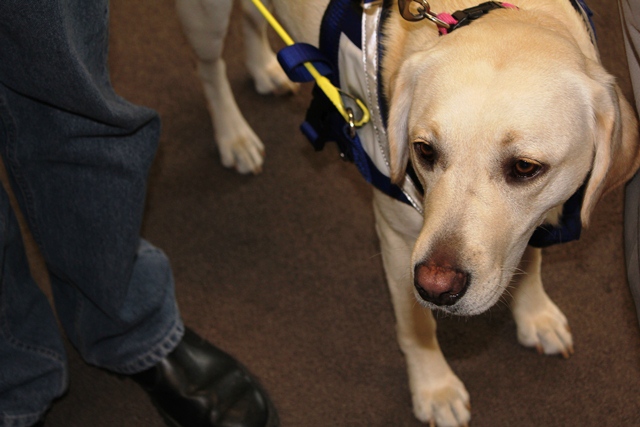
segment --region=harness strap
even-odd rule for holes
[[[534,247],[542,248],[561,243],[565,243],[576,240],[580,238],[582,228],[581,213],[582,203],[586,184],[584,184],[564,203],[560,223],[557,227],[547,224],[537,227],[530,239],[529,244]]]
[[[280,50],[277,54],[278,61],[290,80],[300,83],[312,82],[315,78],[306,67],[305,63],[311,62],[321,76],[329,76],[333,71],[332,65],[328,58],[314,46],[304,43],[295,43],[295,44],[287,46]]]
[[[365,105],[360,100],[352,98],[360,111],[360,117],[356,120],[353,110],[350,111],[344,104],[342,92],[314,67],[312,62],[307,61],[302,63],[307,70],[313,77],[316,82],[316,85],[320,87],[334,106],[340,113],[346,122],[354,129],[367,123],[369,119],[369,113]],[[252,0],[252,2],[287,45],[291,46],[295,44],[293,40],[271,13],[264,5],[261,0]]]
[[[329,101],[322,91],[315,86],[312,93],[312,100],[300,129],[311,143],[316,151],[322,150],[327,142],[335,142],[339,149],[342,159],[354,163],[365,180],[390,196],[407,204],[411,204],[407,197],[397,185],[391,183],[390,179],[377,168],[365,150],[357,133],[353,134],[335,109],[330,107]],[[328,58],[332,66],[332,72],[327,76],[335,86],[340,86],[339,70],[337,68],[341,34],[345,35],[358,47],[362,46],[361,24],[362,16],[362,6],[350,0],[331,0],[322,20],[320,36],[319,50],[324,57]]]

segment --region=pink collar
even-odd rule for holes
[[[482,16],[492,10],[500,8],[504,8],[517,9],[517,6],[509,3],[489,1],[474,7],[455,12],[453,14],[443,13],[437,14],[436,17],[443,22],[449,25],[449,28],[438,24],[438,29],[441,35],[445,35],[456,29],[469,24],[474,20]]]

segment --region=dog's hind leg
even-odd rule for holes
[[[255,82],[256,91],[261,94],[265,94],[272,93],[277,95],[291,92],[295,92],[299,89],[299,85],[290,81],[282,69],[269,43],[267,35],[267,24],[266,20],[250,0],[242,0],[244,15],[243,30],[246,53],[246,65]]]
[[[463,384],[450,368],[441,351],[436,336],[436,323],[431,311],[419,305],[412,290],[411,275],[411,253],[422,222],[420,214],[412,208],[375,190],[374,203],[376,227],[380,241],[384,266],[396,317],[398,342],[406,358],[410,386],[415,416],[421,421],[440,426],[465,426],[470,420],[469,396]]]
[[[186,35],[198,59],[198,74],[203,86],[214,127],[215,137],[220,153],[222,164],[227,167],[235,167],[240,173],[260,173],[264,158],[264,146],[244,118],[237,105],[227,78],[225,62],[222,57],[223,48],[234,0],[177,0],[176,5],[179,17]]]
[[[520,264],[523,274],[516,276],[518,282],[513,289],[512,311],[517,325],[517,334],[519,342],[523,345],[529,347],[535,347],[542,354],[561,354],[567,359],[573,352],[573,342],[566,317],[547,295],[543,288],[541,277],[541,250],[528,246]]]

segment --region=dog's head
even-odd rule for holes
[[[424,223],[412,255],[414,279],[418,295],[430,307],[438,307],[452,313],[467,315],[483,312],[497,301],[511,281],[528,241],[534,230],[586,182],[586,186],[581,216],[585,226],[598,199],[609,189],[626,181],[638,167],[638,144],[637,125],[633,112],[610,76],[597,62],[586,57],[572,40],[551,31],[539,31],[532,36],[530,27],[513,24],[502,32],[499,27],[487,29],[479,22],[443,38],[429,50],[411,54],[391,81],[389,131],[392,180],[401,183],[409,160],[424,186]],[[486,31],[493,33],[488,41]]]

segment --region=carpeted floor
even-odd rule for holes
[[[385,283],[373,224],[370,190],[351,165],[340,161],[333,146],[316,154],[297,129],[308,101],[309,86],[295,97],[258,96],[243,65],[239,21],[232,24],[226,50],[230,79],[246,117],[268,147],[264,172],[258,176],[242,176],[221,166],[213,142],[212,127],[194,66],[194,58],[180,30],[171,0],[112,0],[111,68],[114,85],[127,99],[158,109],[164,124],[161,146],[151,177],[144,236],[165,250],[172,259],[179,303],[186,323],[245,362],[263,381],[278,406],[283,427],[372,426],[420,426],[412,414],[404,361],[395,341],[394,318]],[[625,279],[622,243],[622,191],[609,195],[598,207],[592,225],[581,241],[545,250],[544,279],[548,292],[569,318],[575,341],[575,355],[568,360],[542,356],[517,344],[514,323],[503,304],[475,318],[442,318],[439,327],[440,346],[471,394],[474,427],[640,426],[640,334],[634,307]],[[71,381],[68,394],[53,407],[47,419],[47,427],[154,427],[164,425],[143,392],[133,383],[88,366],[69,348]],[[617,8],[612,0],[592,0],[603,60],[619,80],[627,95],[630,91]]]

